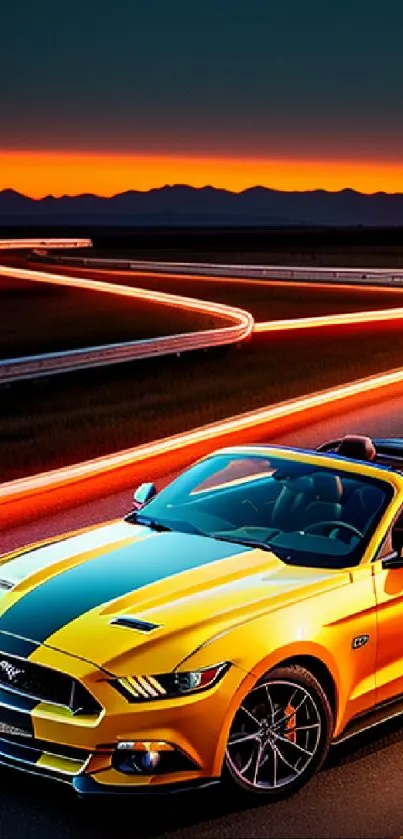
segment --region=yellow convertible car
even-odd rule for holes
[[[203,458],[157,494],[154,484],[143,484],[134,495],[134,509],[126,518],[40,543],[0,558],[0,763],[67,782],[80,794],[161,792],[222,782],[235,790],[275,799],[298,790],[321,765],[331,744],[403,711],[403,440],[375,440],[351,435],[325,444],[316,451],[264,445],[224,449]]]

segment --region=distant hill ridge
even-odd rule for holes
[[[239,193],[207,186],[199,188],[178,184],[154,189],[144,192],[132,190],[119,193],[109,198],[91,194],[65,195],[59,198],[49,195],[41,199],[33,199],[12,189],[0,190],[0,224],[5,225],[46,223],[58,225],[76,223],[103,225],[133,224],[138,225],[251,225],[265,224],[270,225],[389,226],[403,226],[403,194],[379,192],[369,195],[347,188],[337,192],[321,190],[294,192],[279,191],[259,186],[249,188]]]

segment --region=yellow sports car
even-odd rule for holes
[[[265,795],[269,800],[290,794],[304,784],[323,762],[330,745],[403,710],[403,557],[403,441],[349,436],[312,451],[284,447],[256,446],[223,449],[202,459],[157,494],[153,484],[143,484],[134,496],[134,509],[126,518],[38,544],[2,557],[0,571],[0,763],[69,782],[79,794],[158,792],[222,782],[240,791]]]

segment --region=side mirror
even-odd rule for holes
[[[398,553],[397,550],[394,554],[382,560],[382,568],[392,570],[397,569],[395,570],[403,569],[403,547]]]
[[[143,483],[138,486],[133,495],[133,509],[138,510],[140,509],[157,494],[157,490],[153,482],[146,482],[148,483]]]

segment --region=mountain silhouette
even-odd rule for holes
[[[180,184],[151,189],[147,192],[126,191],[107,198],[91,194],[56,197],[49,195],[41,199],[33,199],[12,189],[0,191],[0,222],[2,226],[40,224],[52,225],[91,224],[110,226],[130,225],[137,226],[169,225],[250,226],[262,225],[285,226],[289,225],[326,226],[403,226],[403,194],[378,192],[370,195],[347,189],[336,192],[321,190],[298,192],[287,192],[256,186],[237,193],[209,186],[197,188]]]

